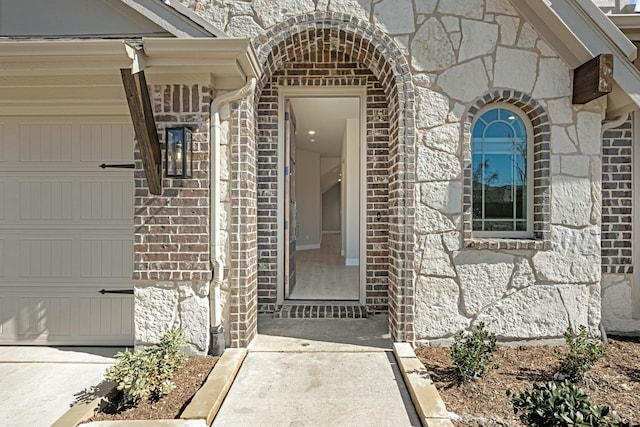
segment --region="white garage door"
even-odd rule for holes
[[[100,294],[101,289],[112,291],[132,289],[133,247],[133,171],[129,169],[98,168],[100,164],[133,163],[133,130],[126,118],[112,120],[64,118],[16,119],[0,119],[0,344],[97,345],[131,345],[133,341],[133,296],[128,294],[114,293]]]

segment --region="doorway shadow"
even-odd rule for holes
[[[250,349],[254,351],[305,351],[372,351],[389,350],[393,347],[388,325],[387,315],[376,315],[363,319],[275,319],[270,315],[260,315],[258,321],[258,335],[250,345]]]

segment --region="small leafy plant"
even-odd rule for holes
[[[534,384],[532,389],[526,389],[518,393],[507,390],[507,394],[514,409],[515,414],[522,413],[518,416],[522,422],[531,427],[545,427],[564,426],[587,427],[607,427],[618,426],[619,419],[616,413],[607,406],[598,406],[591,404],[589,397],[579,388],[567,380],[563,382],[549,382],[541,384]]]
[[[166,332],[157,345],[132,352],[128,350],[116,354],[116,364],[108,369],[105,375],[107,379],[117,384],[117,390],[122,392],[121,405],[132,405],[141,400],[156,398],[169,393],[174,387],[171,378],[184,364],[185,356],[179,351],[179,347],[185,342],[184,333],[179,329],[174,329]]]
[[[497,368],[497,365],[493,364],[491,359],[493,353],[497,352],[496,338],[494,333],[490,333],[484,329],[484,322],[479,322],[476,327],[472,329],[471,334],[465,334],[464,330],[456,333],[454,337],[454,342],[451,347],[451,355],[453,363],[457,366],[462,382],[467,383],[477,378],[485,377],[491,368]]]
[[[563,334],[569,351],[565,354],[557,349],[555,351],[560,363],[560,374],[574,382],[583,382],[585,373],[592,369],[597,362],[605,353],[605,346],[601,343],[599,338],[588,334],[587,329],[584,325],[580,325],[576,335],[573,329],[570,325]]]

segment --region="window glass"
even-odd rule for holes
[[[473,230],[487,232],[527,232],[527,196],[527,133],[525,124],[520,116],[510,109],[502,108],[494,108],[483,113],[475,122],[472,132],[472,194]]]

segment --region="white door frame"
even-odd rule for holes
[[[344,97],[359,98],[359,153],[360,157],[359,186],[360,195],[359,202],[359,243],[360,247],[359,254],[360,261],[359,272],[359,296],[358,300],[360,305],[365,305],[366,301],[366,206],[367,202],[366,157],[366,86],[354,86],[352,87],[280,87],[278,99],[278,158],[277,231],[278,235],[277,244],[278,261],[277,266],[277,286],[276,301],[277,305],[282,305],[284,301],[284,267],[282,257],[284,253],[284,244],[283,240],[284,232],[284,126],[285,98],[312,97],[318,98],[329,97]]]

